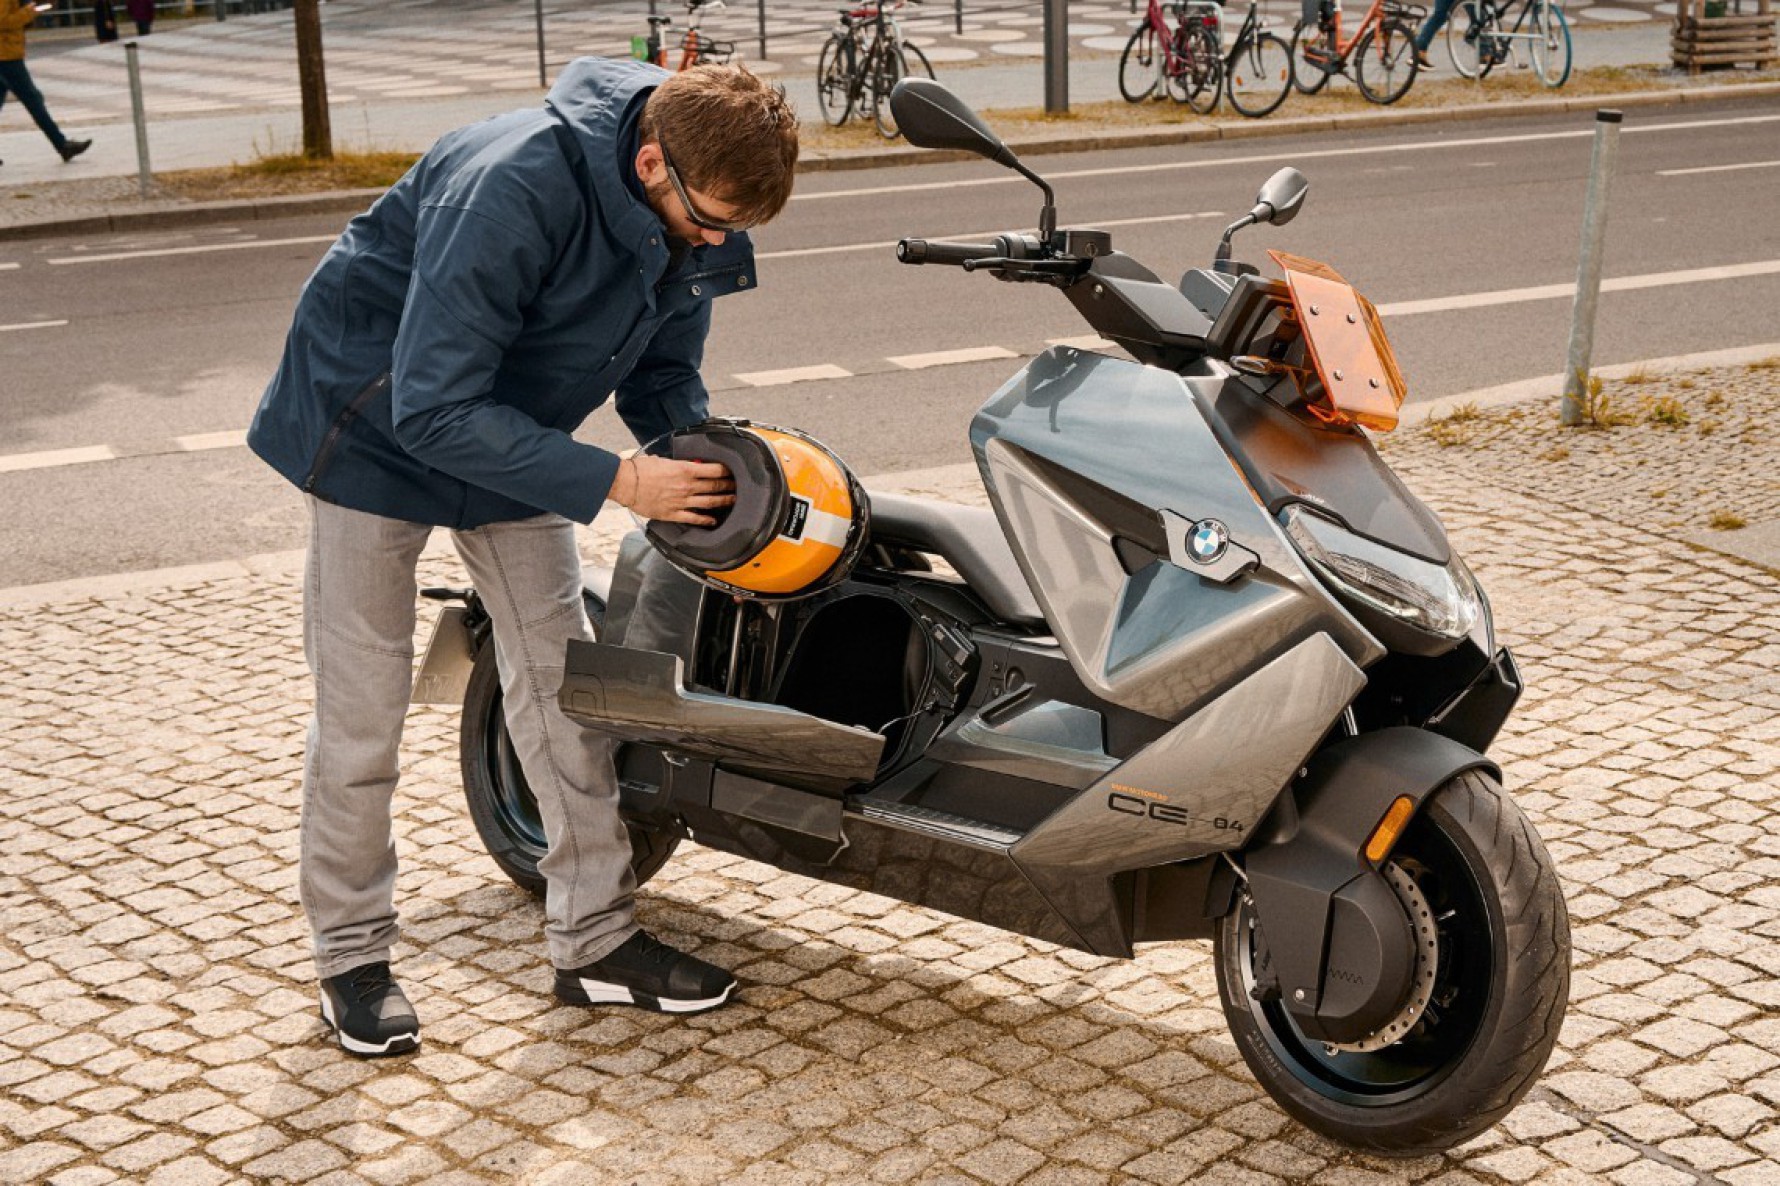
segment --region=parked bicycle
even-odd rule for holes
[[[1218,10],[1219,5],[1203,0],[1164,5],[1158,0],[1149,0],[1145,18],[1133,32],[1124,49],[1119,65],[1119,83],[1122,96],[1134,104],[1164,94],[1202,113],[1215,107],[1220,91],[1221,69],[1217,33],[1208,32],[1202,23],[1205,9]],[[1170,15],[1179,22],[1171,27]]]
[[[726,8],[725,0],[687,0],[689,24],[678,45],[680,56],[676,69],[682,71],[696,65],[711,64],[728,64],[735,52],[735,42],[715,39],[698,29],[705,14]],[[652,14],[647,17],[649,34],[632,36],[632,57],[667,68],[669,55],[665,40],[666,30],[673,18],[669,16]]]
[[[821,52],[817,68],[817,102],[826,123],[840,127],[857,112],[862,118],[868,104],[879,133],[890,140],[900,135],[888,99],[897,82],[908,76],[935,78],[932,67],[922,50],[906,41],[900,23],[893,14],[906,3],[919,4],[920,0],[895,0],[839,10],[839,27],[831,33]]]
[[[1506,22],[1514,0],[1463,0],[1454,10],[1445,31],[1448,52],[1456,72],[1467,78],[1485,78],[1493,68],[1512,58],[1518,63],[1521,46],[1526,45],[1533,71],[1546,87],[1557,88],[1566,83],[1572,69],[1572,45],[1568,22],[1562,6],[1549,0],[1524,0],[1511,26]]]
[[[1221,48],[1222,31],[1221,8],[1217,19],[1208,25],[1218,38],[1225,94],[1235,111],[1252,118],[1264,117],[1279,107],[1292,89],[1292,57],[1289,45],[1276,34],[1261,27],[1258,0],[1250,0],[1248,13],[1226,54]]]
[[[1425,8],[1400,4],[1392,0],[1373,0],[1351,37],[1343,37],[1341,0],[1319,4],[1316,19],[1298,24],[1290,45],[1294,86],[1306,94],[1318,93],[1333,75],[1351,73],[1364,98],[1381,105],[1393,104],[1409,91],[1418,72],[1414,36],[1426,14]]]

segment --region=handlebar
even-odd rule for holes
[[[969,243],[925,240],[914,238],[905,238],[899,241],[896,250],[898,262],[910,265],[924,265],[928,264],[962,266],[968,261],[996,258],[1003,255],[1002,246],[992,243]]]

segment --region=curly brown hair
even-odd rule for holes
[[[643,142],[665,142],[684,183],[735,207],[735,221],[761,225],[781,212],[791,195],[798,152],[798,120],[781,86],[767,84],[743,66],[706,64],[677,73],[658,86],[648,99],[639,125]]]

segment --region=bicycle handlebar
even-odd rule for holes
[[[993,243],[972,243],[933,241],[915,238],[903,238],[897,245],[896,252],[899,263],[911,265],[939,265],[962,266],[968,261],[996,258],[1003,254],[1001,247]]]

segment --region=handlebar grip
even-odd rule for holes
[[[904,238],[897,245],[897,258],[902,264],[917,265],[929,264],[959,266],[968,260],[995,258],[1003,254],[995,244],[964,243]]]

